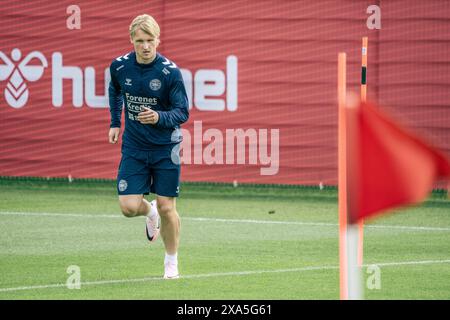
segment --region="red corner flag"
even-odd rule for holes
[[[347,172],[348,194],[348,211],[349,223],[355,223],[361,218],[377,215],[380,211],[397,206],[411,204],[423,201],[431,190],[435,181],[440,178],[450,178],[450,162],[445,156],[405,130],[371,104],[362,103],[356,108],[346,108],[347,128]]]

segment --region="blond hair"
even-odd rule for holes
[[[160,34],[160,28],[158,24],[155,19],[151,16],[147,14],[143,14],[136,17],[132,22],[129,27],[130,37],[133,39],[137,30],[140,29],[151,36],[155,38],[159,38]]]

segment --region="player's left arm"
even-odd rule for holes
[[[159,118],[156,124],[157,127],[166,128],[172,128],[177,127],[188,120],[189,116],[189,108],[188,99],[181,74],[178,69],[176,73],[169,91],[169,104],[172,110],[164,111],[157,111]]]

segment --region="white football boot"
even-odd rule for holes
[[[178,266],[176,263],[172,263],[166,262],[164,266],[165,267],[164,278],[165,279],[178,279],[180,276],[178,270]]]

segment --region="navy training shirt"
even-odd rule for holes
[[[120,128],[122,108],[125,104],[125,128],[123,136],[123,146],[143,150],[148,150],[155,146],[172,145],[182,141],[180,125],[188,120],[189,114],[188,101],[181,73],[177,66],[157,52],[155,59],[150,64],[138,64],[135,52],[131,52],[123,56],[117,58],[112,62],[110,67],[111,81],[109,87],[109,101],[111,117],[110,128],[116,127]],[[141,124],[136,118],[142,110],[143,105],[158,112],[160,118],[156,124]]]

